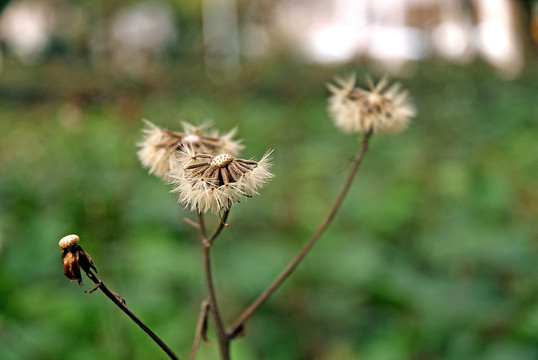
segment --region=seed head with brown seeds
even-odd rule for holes
[[[369,90],[355,87],[356,76],[352,75],[345,79],[335,78],[336,85],[332,84],[327,85],[332,94],[329,100],[329,112],[336,126],[347,133],[359,132],[360,133],[391,134],[399,132],[405,129],[416,112],[414,107],[410,102],[407,91],[402,90],[400,84],[396,83],[387,88],[388,80],[384,76],[376,86],[369,80]]]
[[[258,190],[274,176],[269,171],[271,164],[270,158],[271,152],[267,152],[260,161],[246,160],[234,157],[230,154],[225,153],[214,156],[206,154],[196,154],[191,148],[185,147],[171,167],[170,176],[175,187],[172,191],[179,193],[179,201],[187,206],[193,211],[203,213],[210,211],[215,212],[229,208],[234,202],[238,202],[243,198],[258,194]]]
[[[161,128],[146,120],[144,120],[147,126],[143,131],[144,135],[143,140],[136,145],[140,148],[137,154],[143,166],[149,168],[149,172],[167,181],[167,174],[170,169],[170,160],[174,157],[176,152],[184,145],[190,146],[197,153],[201,152],[215,155],[222,152],[226,152],[236,155],[244,146],[238,141],[233,139],[237,129],[233,129],[220,137],[217,131],[207,131],[207,125],[195,126],[189,123],[183,122],[183,132],[173,131]]]

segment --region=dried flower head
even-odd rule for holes
[[[186,146],[181,154],[171,166],[170,176],[175,187],[173,191],[179,193],[179,201],[190,207],[192,211],[203,213],[210,211],[217,212],[223,209],[227,209],[235,202],[239,202],[241,198],[258,194],[258,190],[274,176],[268,171],[271,165],[270,156],[271,152],[267,152],[260,161],[246,160],[234,157],[226,152],[215,156],[207,154],[198,154]]]
[[[369,80],[370,91],[355,87],[356,75],[352,75],[346,80],[335,78],[336,85],[331,84],[327,85],[332,94],[329,100],[329,112],[336,126],[348,133],[354,132],[367,133],[371,131],[375,134],[390,134],[399,132],[405,129],[416,112],[414,107],[410,102],[407,91],[401,90],[400,84],[396,83],[387,88],[388,80],[384,76],[376,86]]]
[[[64,237],[59,241],[59,245],[62,250],[62,258],[65,276],[71,280],[76,280],[79,285],[83,285],[80,269],[87,273],[92,269],[98,272],[89,254],[84,251],[82,247],[78,245],[80,239],[78,235],[72,234]]]
[[[167,174],[170,169],[170,159],[174,157],[176,152],[183,146],[189,146],[198,153],[201,152],[215,155],[222,152],[234,154],[238,154],[243,147],[239,141],[233,140],[236,130],[235,128],[220,137],[217,131],[206,131],[207,125],[195,126],[189,123],[183,122],[183,132],[173,131],[161,128],[146,120],[145,121],[147,127],[143,130],[144,134],[143,140],[137,144],[140,149],[138,152],[138,156],[143,166],[149,169],[150,173],[167,180]]]

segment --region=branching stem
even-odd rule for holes
[[[237,318],[227,331],[228,338],[232,339],[241,333],[244,324],[250,317],[279,287],[290,275],[295,269],[313,246],[332,220],[343,201],[351,185],[355,175],[368,148],[369,141],[373,133],[369,132],[364,135],[361,146],[348,176],[338,196],[326,217],[316,231],[296,256],[270,285],[260,294],[258,298],[251,303]]]
[[[219,225],[217,227],[214,232],[211,236],[207,241],[211,246],[213,242],[223,229],[223,228],[229,226],[226,222],[230,211],[229,207],[224,213],[220,219]]]
[[[211,256],[210,258],[211,243],[220,232],[222,225],[218,226],[214,234],[208,240],[203,213],[199,213],[199,229],[201,245],[205,280],[208,294],[209,310],[215,323],[220,355],[221,355],[221,360],[230,360],[230,354],[229,349],[230,339],[227,334],[220,315],[216,299],[211,267]]]
[[[206,333],[207,331],[207,319],[209,308],[209,303],[207,300],[203,300],[200,307],[200,312],[195,334],[189,357],[189,360],[194,360],[196,355],[199,344],[201,338],[206,342],[208,341]]]

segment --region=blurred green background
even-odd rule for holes
[[[199,122],[209,119],[222,131],[237,127],[246,147],[243,156],[258,158],[268,149],[274,147],[274,180],[257,196],[232,208],[229,223],[213,249],[217,293],[225,322],[229,324],[275,277],[322,221],[344,180],[350,160],[360,146],[355,136],[343,136],[332,124],[326,112],[327,81],[355,70],[362,85],[367,73],[380,74],[360,61],[345,65],[314,65],[285,53],[255,61],[245,61],[237,77],[217,80],[207,74],[197,32],[197,7],[183,23],[184,48],[139,78],[102,69],[76,51],[53,49],[38,65],[26,66],[5,52],[0,83],[0,359],[165,359],[160,349],[101,293],[83,294],[93,286],[87,278],[83,290],[63,277],[58,240],[66,234],[79,233],[82,246],[92,255],[102,280],[125,298],[129,307],[184,359],[188,356],[204,290],[198,236],[182,219],[193,216],[183,209],[168,186],[142,169],[136,156],[136,142],[140,140],[143,117],[167,128],[180,129],[180,121]],[[233,359],[355,359],[359,360],[440,359],[532,360],[538,358],[538,108],[537,99],[538,69],[536,56],[528,54],[523,72],[513,81],[501,80],[491,67],[481,62],[459,67],[437,59],[418,63],[399,80],[410,91],[419,113],[407,131],[395,137],[374,137],[354,185],[334,222],[295,273],[247,323],[245,337],[232,342]],[[201,344],[198,359],[217,359],[216,340],[210,323],[211,345]]]

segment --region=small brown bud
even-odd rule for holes
[[[60,240],[59,245],[62,249],[62,258],[65,276],[71,280],[76,280],[79,285],[83,285],[80,269],[87,273],[92,269],[98,272],[89,254],[85,252],[83,248],[77,244],[80,239],[78,235],[72,234],[64,237]]]

